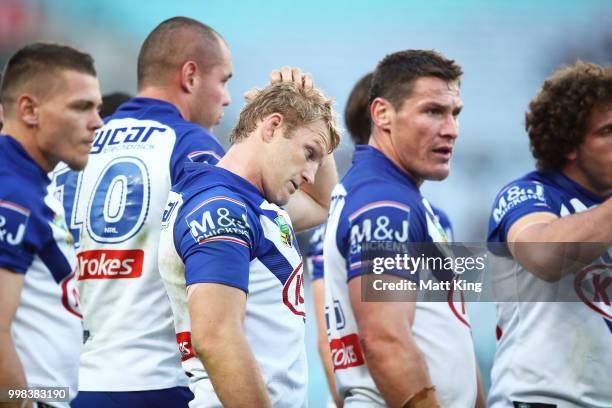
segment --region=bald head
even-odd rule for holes
[[[220,35],[212,28],[196,20],[185,17],[174,17],[159,24],[146,38],[141,48],[138,59],[138,90],[151,86],[164,86],[174,73],[187,61],[194,61],[203,72],[212,68],[220,61],[222,48],[224,41]]]

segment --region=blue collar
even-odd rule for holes
[[[600,204],[608,198],[604,197],[595,194],[565,175],[565,174],[559,171],[551,171],[549,172],[543,172],[542,175],[557,184],[562,190],[567,192],[580,198],[586,199],[596,204]]]
[[[377,149],[369,145],[357,145],[353,157],[353,164],[364,163],[370,162],[378,170],[391,177],[391,178],[409,186],[413,190],[420,194],[419,189],[415,182],[408,174],[393,163],[387,156]]]
[[[47,185],[50,183],[50,179],[44,169],[37,163],[33,159],[19,142],[11,136],[9,135],[0,134],[0,145],[4,145],[3,150],[9,160],[13,161],[16,167],[19,168],[19,172],[22,173],[26,172],[32,177]]]

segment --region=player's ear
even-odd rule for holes
[[[180,72],[180,83],[181,87],[185,92],[189,93],[193,93],[198,81],[197,72],[198,74],[198,67],[196,62],[192,61],[187,61],[182,64]]]
[[[390,129],[392,118],[395,112],[391,103],[387,100],[383,98],[378,97],[373,100],[370,106],[370,112],[372,123],[377,127],[381,128],[382,130],[389,131]]]
[[[576,160],[577,158],[577,153],[578,155],[577,149],[574,149],[574,150],[567,154],[566,157],[566,158],[568,162],[572,162]]]
[[[261,135],[266,142],[270,142],[274,137],[276,130],[282,126],[284,118],[282,114],[278,113],[272,113],[264,118],[262,122],[262,130]],[[275,134],[279,134],[278,132]]]
[[[16,106],[17,110],[17,113],[23,122],[28,126],[33,127],[38,125],[39,121],[39,101],[35,96],[27,94],[23,94],[18,98]]]

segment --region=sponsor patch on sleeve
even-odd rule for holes
[[[349,215],[349,222],[350,226],[349,233],[350,244],[349,248],[350,270],[356,270],[361,268],[360,257],[362,243],[377,242],[391,242],[404,243],[409,241],[410,213],[410,207],[402,203],[391,201],[379,201],[371,203],[360,208]]]
[[[550,211],[550,206],[547,201],[544,190],[544,186],[538,182],[523,182],[511,185],[500,193],[495,203],[492,216],[495,223],[499,224],[505,215],[512,210],[521,207],[541,207],[543,211]]]
[[[22,242],[25,235],[28,222],[30,215],[30,211],[26,208],[10,201],[0,200],[0,245],[10,248],[18,247]]]
[[[247,218],[246,205],[242,202],[233,198],[219,195],[206,199],[199,204],[184,217],[187,226],[192,237],[198,245],[204,244],[215,241],[222,241],[250,247],[250,243],[249,228]]]

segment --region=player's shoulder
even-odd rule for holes
[[[556,202],[562,193],[546,174],[537,171],[533,171],[506,184],[498,193],[495,198],[491,214],[492,219],[498,223],[509,212],[527,206],[534,207],[538,207],[545,212],[554,212]]]
[[[181,194],[183,211],[194,212],[208,211],[212,210],[216,211],[222,207],[224,211],[237,215],[246,213],[249,208],[252,208],[252,204],[246,194],[234,184],[223,169],[204,163],[189,163],[186,167],[186,174],[172,190]]]
[[[346,197],[346,207],[345,215],[350,216],[357,212],[361,212],[377,208],[396,209],[408,212],[423,212],[422,197],[416,189],[413,190],[402,183],[392,180],[371,176],[370,178],[347,184]]]
[[[3,186],[0,190],[0,204],[7,208],[12,208],[19,212],[27,213],[38,212],[44,205],[44,201],[45,191],[43,186],[39,183],[34,182],[27,177],[24,176],[14,169],[1,168],[0,171],[0,182]]]

